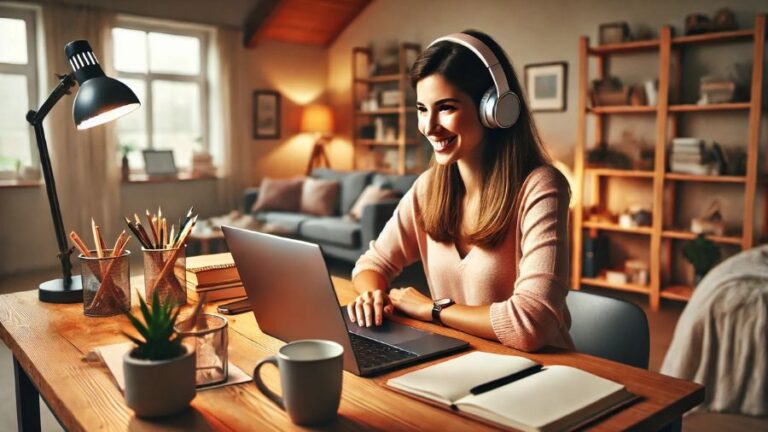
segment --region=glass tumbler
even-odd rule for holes
[[[158,292],[159,301],[164,304],[167,302],[175,306],[183,306],[187,303],[186,284],[186,263],[185,246],[171,249],[146,249],[142,248],[144,261],[145,300],[148,304],[152,304],[154,292]]]
[[[98,258],[95,250],[90,258],[79,254],[83,291],[83,304],[85,316],[101,317],[112,316],[129,311],[131,306],[130,277],[130,251],[126,250],[119,256],[115,257],[110,256],[112,251],[105,249],[103,258]]]
[[[228,379],[228,323],[226,318],[215,314],[201,313],[196,323],[186,320],[178,322],[175,327],[176,332],[183,338],[183,343],[196,352],[196,385],[199,387],[221,383]]]

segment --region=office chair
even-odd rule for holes
[[[649,330],[647,318],[642,309],[636,305],[626,301],[579,291],[570,291],[566,299],[572,319],[570,333],[577,351],[641,368],[647,369],[649,360]]]

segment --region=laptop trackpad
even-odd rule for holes
[[[429,334],[408,326],[387,320],[380,326],[362,327],[357,324],[350,321],[345,310],[344,315],[347,322],[347,327],[350,332],[375,340],[383,342],[392,345],[396,345],[421,338]]]

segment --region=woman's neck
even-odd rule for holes
[[[480,194],[483,182],[482,169],[482,163],[481,158],[471,159],[466,158],[457,161],[457,164],[461,179],[465,189],[467,199],[474,199],[480,196]]]

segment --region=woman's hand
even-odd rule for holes
[[[350,319],[353,323],[357,322],[359,326],[371,327],[371,325],[381,325],[383,321],[383,315],[392,313],[394,309],[387,293],[383,290],[378,289],[371,291],[366,291],[357,296],[355,300],[347,305],[347,309]]]
[[[389,291],[389,298],[394,307],[413,318],[425,321],[432,321],[432,313],[433,303],[432,299],[424,295],[416,289],[412,287],[405,287],[407,288],[393,289]]]

